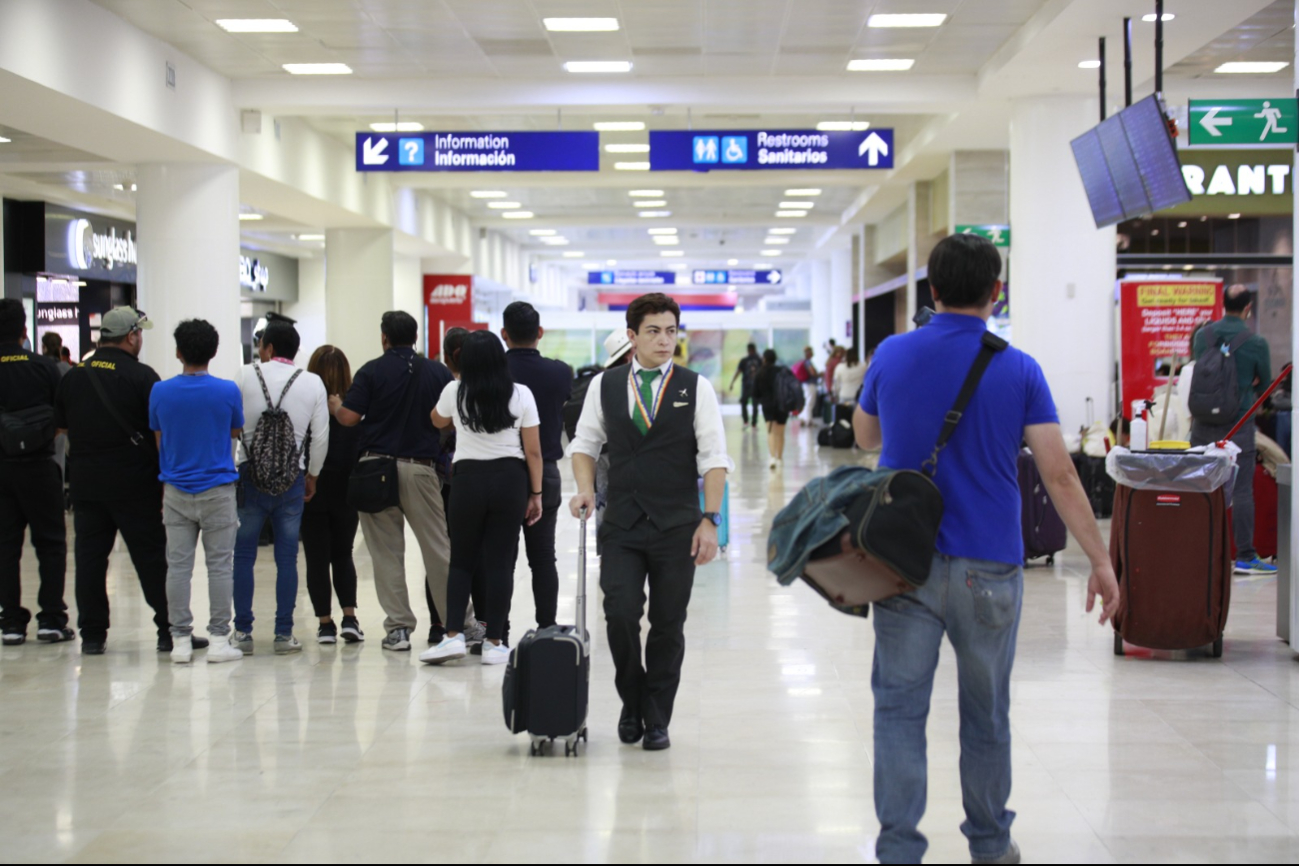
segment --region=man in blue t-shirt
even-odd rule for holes
[[[946,633],[957,656],[961,723],[961,785],[967,820],[962,826],[975,863],[1019,863],[1019,850],[1009,831],[1015,814],[1005,808],[1011,788],[1009,685],[1023,594],[1021,512],[1016,463],[1022,442],[1027,441],[1054,504],[1091,563],[1086,610],[1101,596],[1103,625],[1117,609],[1120,595],[1107,550],[1066,448],[1051,395],[1039,365],[1025,353],[1009,348],[995,355],[937,466],[934,478],[946,505],[929,582],[916,591],[875,604],[876,645],[873,674],[876,813],[882,827],[875,851],[881,863],[920,863],[928,844],[917,828],[925,810],[927,770],[925,727],[942,637]],[[947,416],[978,353],[1000,287],[1001,255],[988,240],[972,235],[954,235],[941,241],[930,256],[928,273],[938,313],[925,328],[883,341],[868,372],[854,421],[857,444],[865,449],[882,448],[880,466],[917,470],[932,454]]]
[[[173,643],[172,661],[184,665],[193,660],[193,617],[190,607],[192,574],[198,539],[201,531],[207,567],[210,609],[208,663],[242,659],[242,652],[229,642],[233,603],[233,557],[238,528],[236,486],[239,476],[233,460],[233,441],[239,438],[244,424],[242,396],[236,383],[208,375],[208,364],[218,349],[219,335],[209,322],[195,319],[181,322],[174,332],[178,358],[183,364],[182,374],[154,385],[150,396],[149,421],[159,447],[160,480],[164,482],[163,517],[167,533],[167,595]]]

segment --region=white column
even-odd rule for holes
[[[850,346],[847,326],[852,318],[852,289],[853,285],[852,262],[852,254],[850,249],[833,251],[830,260],[829,324],[829,337],[834,339],[838,345]]]
[[[354,372],[367,361],[381,355],[380,321],[383,313],[394,309],[394,265],[393,232],[388,229],[332,229],[326,231],[326,336],[329,343],[343,350]]]
[[[810,295],[812,320],[809,344],[819,353],[821,346],[832,336],[831,295],[831,262],[825,258],[818,258],[811,261]],[[780,359],[790,364],[800,359]]]
[[[427,337],[424,320],[423,301],[423,277],[420,259],[413,257],[397,255],[394,259],[393,272],[394,276],[393,299],[392,309],[402,310],[412,315],[419,325],[420,331],[416,344],[417,350],[424,352],[427,348]]]
[[[1095,400],[1097,420],[1107,420],[1112,400],[1111,382],[1115,359],[1114,336],[1115,228],[1097,230],[1068,143],[1096,123],[1097,103],[1091,98],[1043,96],[1014,101],[1010,131],[1010,222],[1012,226],[1010,305],[1014,344],[1037,359],[1047,376],[1065,431],[1077,430],[1084,422],[1086,398]]]
[[[912,182],[908,187],[907,210],[907,235],[908,241],[906,257],[907,279],[905,290],[905,327],[908,331],[914,328],[914,318],[917,311],[917,271],[919,266],[918,195],[916,182]]]
[[[284,314],[296,320],[301,341],[300,359],[305,363],[318,347],[327,343],[326,332],[326,264],[324,256],[318,254],[315,258],[299,259],[298,301],[284,305]]]
[[[138,242],[138,303],[156,327],[147,334],[141,358],[166,379],[180,372],[172,332],[180,320],[197,318],[209,321],[220,333],[220,349],[211,364],[212,374],[233,379],[242,363],[238,272],[239,250],[239,169],[225,165],[181,164],[152,164],[138,166],[136,203]]]

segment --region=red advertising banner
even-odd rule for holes
[[[1125,280],[1120,282],[1122,404],[1124,417],[1130,420],[1133,401],[1151,398],[1159,388],[1167,384],[1168,376],[1164,373],[1175,366],[1175,358],[1186,364],[1191,355],[1190,336],[1198,322],[1219,319],[1223,314],[1223,284],[1221,280],[1153,280]]]
[[[437,358],[441,350],[441,338],[445,331],[457,326],[478,329],[486,325],[474,326],[472,322],[473,308],[472,291],[473,275],[459,275],[425,274],[423,280],[426,321],[427,353],[429,358]]]

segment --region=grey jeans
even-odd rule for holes
[[[167,592],[171,631],[174,637],[187,637],[193,633],[193,616],[191,610],[191,588],[197,544],[201,531],[207,570],[210,617],[207,631],[212,635],[229,634],[233,608],[233,559],[238,527],[235,484],[226,484],[195,494],[187,493],[169,484],[164,487],[163,517],[167,535],[167,557],[168,561]]]

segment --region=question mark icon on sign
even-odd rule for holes
[[[414,161],[420,149],[418,141],[412,140],[407,140],[405,143],[405,147],[407,151],[407,157],[408,161]]]

